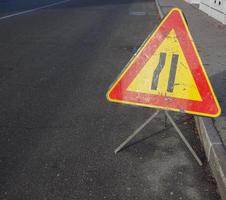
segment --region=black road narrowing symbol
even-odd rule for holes
[[[160,56],[159,63],[154,71],[153,76],[151,87],[152,90],[157,90],[158,86],[159,78],[160,74],[163,69],[164,68],[167,54],[165,53],[160,53]],[[167,88],[167,92],[173,92],[175,79],[176,76],[177,66],[179,55],[177,54],[173,54],[172,57],[170,69],[168,84]]]

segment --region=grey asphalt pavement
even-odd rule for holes
[[[10,15],[15,13],[22,12],[27,10],[34,9],[36,8],[45,6],[51,4],[63,1],[64,0],[18,0],[1,0],[0,3],[0,17],[7,16],[5,15]]]
[[[163,131],[164,120],[161,115],[151,124],[132,142],[130,146],[116,155],[113,152],[116,147],[154,111],[151,109],[108,103],[105,96],[108,88],[138,47],[159,22],[158,12],[154,1],[148,0],[117,0],[113,1],[101,0],[72,0],[67,3],[35,12],[6,19],[0,21],[0,178],[0,199],[15,200],[67,200],[110,199],[121,200],[128,199],[157,200],[161,199],[212,200],[217,200],[216,186],[209,175],[208,166],[200,167],[181,141],[173,128],[169,126]],[[191,116],[174,114],[174,117],[199,156],[204,159]]]

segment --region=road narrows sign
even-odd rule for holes
[[[194,114],[212,117],[220,116],[221,110],[217,100],[196,48],[183,15],[182,11],[177,8],[173,8],[160,24],[151,36],[149,36],[136,55],[131,60],[119,77],[114,83],[107,93],[107,97],[109,101],[163,109],[177,111]]]

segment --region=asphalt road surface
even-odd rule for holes
[[[104,199],[115,200],[159,200],[163,199],[194,200],[217,200],[216,188],[205,166],[200,167],[183,144],[172,127],[163,130],[164,119],[161,115],[151,124],[132,142],[130,146],[116,155],[113,153],[115,148],[154,111],[149,109],[110,103],[106,100],[105,94],[110,85],[142,42],[160,21],[154,0],[72,0],[66,3],[29,13],[8,18],[0,21],[0,199],[15,200],[84,200],[93,199],[100,200]],[[180,127],[201,158],[204,160],[191,117],[186,115],[174,115]],[[9,4],[2,2],[1,17],[6,13],[14,13],[53,2],[54,1],[27,1],[23,4]]]
[[[66,0],[0,0],[0,17],[6,16],[7,15],[11,15],[16,13],[25,11],[33,9],[38,9],[36,8],[42,7],[53,4],[65,1]]]

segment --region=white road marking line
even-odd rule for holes
[[[70,1],[72,0],[65,0],[58,2],[54,3],[39,7],[32,9],[27,10],[15,13],[1,17],[0,16],[0,20],[6,19],[9,18],[16,16],[25,14],[37,11],[43,9],[57,5],[59,5]]]
[[[141,11],[133,11],[129,12],[129,15],[142,16],[146,15],[146,12],[141,12],[143,11],[139,12]]]

